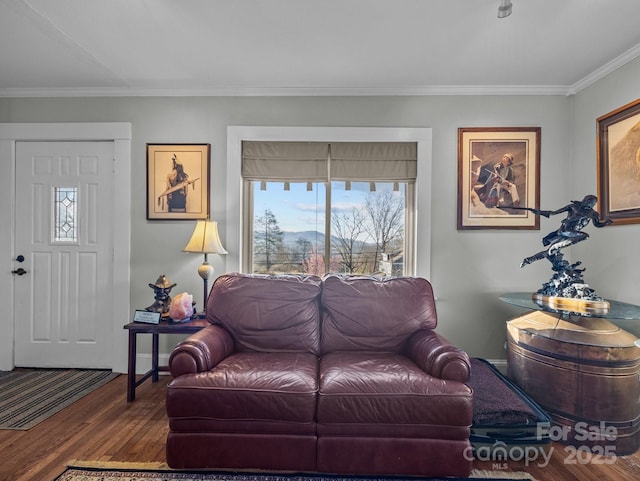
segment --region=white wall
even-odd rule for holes
[[[552,275],[549,267],[540,262],[522,269],[518,266],[523,258],[540,249],[542,236],[556,227],[555,220],[542,219],[541,231],[457,231],[456,226],[457,204],[457,131],[458,127],[541,126],[541,203],[543,208],[554,208],[567,202],[576,194],[571,182],[570,159],[572,130],[571,121],[572,98],[560,96],[444,96],[426,97],[403,96],[399,97],[258,97],[156,98],[0,98],[0,122],[130,122],[132,126],[131,308],[144,308],[153,302],[153,291],[147,286],[163,273],[178,284],[174,292],[189,291],[201,303],[202,283],[196,273],[201,257],[181,252],[194,226],[190,221],[146,221],[146,143],[205,142],[212,144],[211,216],[220,222],[221,234],[227,250],[237,250],[238,246],[225,243],[227,232],[238,229],[238,219],[227,216],[226,181],[226,138],[228,125],[299,126],[426,127],[433,129],[432,176],[431,280],[438,299],[439,331],[474,356],[496,359],[504,358],[505,321],[522,312],[499,301],[498,296],[507,291],[535,291]],[[213,256],[209,259],[218,274],[225,271],[225,258]],[[161,349],[166,353],[177,340],[161,337]],[[140,350],[150,350],[142,340]],[[588,146],[595,149],[593,139]]]
[[[620,107],[640,98],[640,59],[636,59],[615,71],[600,81],[577,94],[573,100],[571,187],[574,197],[578,198],[585,193],[597,193],[597,158],[596,149],[597,127],[596,119]],[[586,269],[585,280],[604,297],[640,305],[640,250],[638,246],[640,238],[640,224],[610,226],[600,229],[589,228],[591,238],[585,243],[575,246],[573,253],[574,260],[582,260]],[[619,322],[622,327],[640,336],[640,321]]]

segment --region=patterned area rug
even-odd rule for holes
[[[501,481],[518,481],[525,480],[536,481],[533,477],[523,472],[482,471],[474,470],[469,478],[427,478],[397,477],[389,476],[383,477],[367,476],[363,477],[315,474],[280,474],[224,472],[211,473],[192,471],[180,471],[165,469],[133,469],[115,468],[75,467],[70,466],[54,481],[414,481],[418,479],[425,481],[457,481],[479,479]]]
[[[18,369],[8,372],[0,372],[0,429],[27,430],[118,376],[110,371],[101,370],[61,369]]]

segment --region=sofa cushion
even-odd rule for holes
[[[414,277],[383,279],[368,277],[347,277],[332,275],[324,279],[321,301],[323,310],[322,337],[321,349],[323,353],[344,350],[360,350],[401,352],[409,336],[420,329],[432,329],[436,327],[437,320],[432,288],[426,279]]]
[[[213,286],[207,302],[207,319],[213,324],[222,325],[233,337],[236,351],[285,352],[309,352],[317,354],[319,350],[319,301],[322,283],[320,278],[313,276],[275,276],[232,273],[217,278]]]
[[[224,423],[233,420],[239,426],[248,421],[249,432],[255,432],[252,422],[265,424],[271,422],[298,423],[302,425],[315,422],[317,387],[318,360],[315,355],[307,353],[267,353],[245,352],[233,354],[222,361],[211,370],[207,372],[185,375],[174,378],[168,386],[166,403],[167,413],[172,422],[183,420],[188,423],[199,420],[205,424],[211,421]]]
[[[320,364],[320,380],[317,418],[319,424],[341,424],[354,426],[361,425],[387,424],[399,426],[450,426],[469,427],[472,421],[472,391],[463,383],[438,379],[427,374],[408,358],[400,354],[388,352],[351,352],[343,351],[323,355]]]

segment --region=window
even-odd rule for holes
[[[77,228],[77,193],[78,189],[74,187],[56,187],[54,190],[54,233],[53,237],[55,242],[74,243],[78,241]]]
[[[258,273],[306,273],[320,275],[336,273],[394,276],[413,274],[415,185],[416,173],[416,142],[242,142],[242,172],[244,191],[244,271]]]

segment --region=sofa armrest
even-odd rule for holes
[[[209,325],[178,344],[173,350],[169,359],[169,369],[173,377],[175,377],[186,374],[208,371],[221,361],[232,353],[234,349],[234,344],[230,335],[225,329],[220,326],[214,325]]]
[[[412,335],[408,342],[406,349],[407,355],[420,367],[429,374],[440,379],[452,380],[462,382],[466,382],[469,378],[471,369],[468,354],[452,344],[445,338],[434,331],[429,329],[423,329]]]

